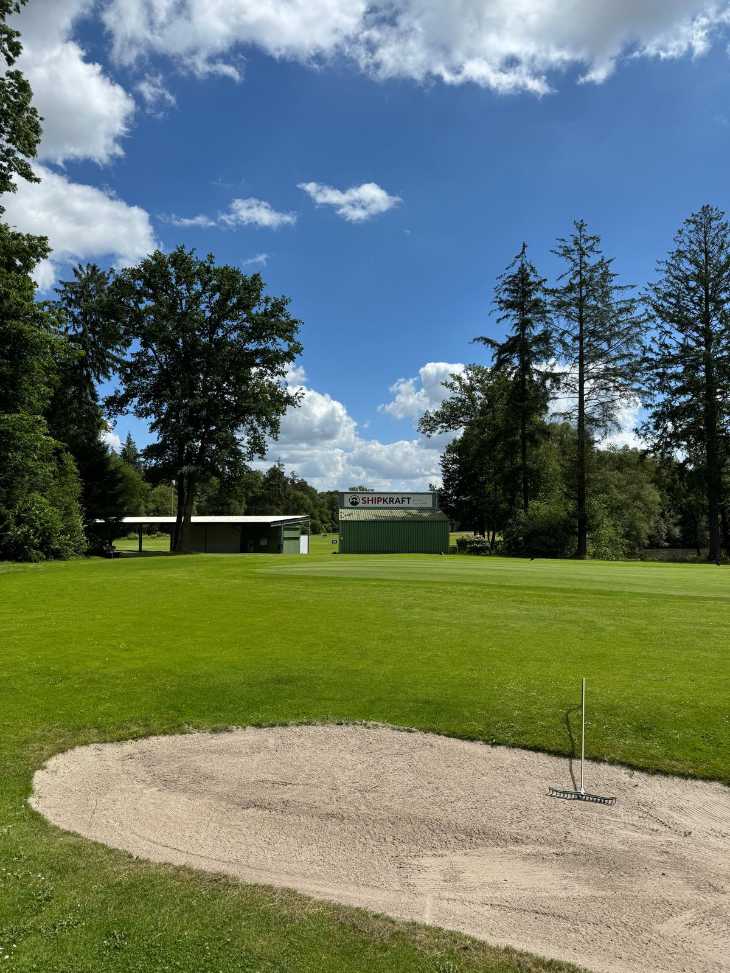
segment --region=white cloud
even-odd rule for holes
[[[329,205],[335,207],[337,214],[350,222],[361,222],[388,211],[402,201],[400,197],[390,195],[381,187],[375,183],[365,183],[345,190],[341,190],[314,182],[299,183],[297,187],[306,192],[317,205]]]
[[[343,404],[329,395],[303,386],[298,381],[296,387],[302,389],[302,400],[298,407],[287,412],[282,421],[278,447],[291,447],[299,449],[325,444],[330,448],[352,449],[356,442],[356,424]],[[304,376],[293,374],[296,379]]]
[[[203,228],[212,227],[217,225],[216,220],[202,214],[192,217],[178,217],[173,214],[168,216],[163,215],[159,218],[164,222],[174,226],[183,228],[194,227],[199,227]]]
[[[275,57],[310,63],[343,54],[376,79],[405,78],[423,82],[434,79],[450,84],[472,83],[501,92],[527,91],[542,95],[552,89],[552,75],[576,67],[585,81],[600,82],[609,76],[622,56],[644,56],[664,59],[705,54],[715,34],[730,21],[728,0],[453,0],[232,0],[197,0],[193,3],[174,0],[106,0],[103,17],[113,40],[115,56],[128,64],[148,53],[165,53],[200,75],[214,71],[238,78],[241,49],[253,44]]]
[[[440,445],[421,438],[407,439],[386,443],[361,435],[368,423],[359,426],[343,403],[306,385],[306,374],[302,366],[293,366],[287,376],[288,386],[303,393],[301,405],[288,411],[283,419],[279,440],[271,443],[267,459],[257,465],[264,467],[275,461],[281,461],[289,472],[295,472],[320,489],[344,489],[355,483],[367,483],[381,489],[426,489],[429,483],[440,481]]]
[[[146,52],[158,52],[171,56],[196,73],[203,75],[211,72],[226,73],[234,79],[240,77],[240,69],[229,60],[238,46],[252,44],[262,48],[274,56],[306,61],[337,49],[349,42],[361,26],[366,9],[366,0],[196,0],[192,3],[181,3],[173,0],[107,0],[103,14],[104,22],[112,37],[114,54],[121,63],[131,64]]]
[[[242,267],[264,267],[268,264],[269,254],[265,253],[259,253],[252,257],[246,259],[241,262]]]
[[[165,87],[161,74],[148,73],[135,87],[142,98],[148,113],[158,117],[164,115],[166,109],[175,107],[176,100],[173,94]]]
[[[115,452],[120,453],[122,448],[122,444],[119,435],[112,430],[108,428],[101,432],[100,438],[107,446]]]
[[[464,373],[465,365],[461,363],[429,362],[420,368],[417,377],[398,379],[390,388],[393,398],[390,402],[380,405],[379,411],[387,413],[398,419],[419,419],[426,411],[438,408],[449,393],[443,386],[443,382],[449,379],[451,375]]]
[[[233,199],[228,209],[214,218],[201,214],[191,217],[179,217],[175,215],[164,215],[159,218],[163,221],[179,227],[212,227],[216,226],[232,228],[243,225],[249,225],[272,229],[295,224],[297,219],[296,214],[276,211],[268,202],[252,197]],[[259,258],[265,256],[260,254]]]
[[[50,287],[61,264],[96,259],[108,259],[119,265],[134,262],[153,250],[156,244],[149,216],[142,208],[130,205],[97,188],[72,182],[64,176],[38,165],[37,171],[42,180],[39,184],[19,183],[17,192],[4,197],[7,222],[23,232],[48,236],[53,250],[51,261],[43,261],[36,274],[37,283]]]
[[[24,49],[19,65],[32,85],[35,104],[43,118],[43,137],[39,153],[40,159],[59,163],[73,159],[90,159],[105,164],[122,153],[121,141],[128,131],[135,107],[133,98],[122,87],[107,76],[100,65],[87,60],[85,52],[72,38],[74,26],[79,19],[93,11],[95,0],[32,0],[13,21],[21,30]]]
[[[295,214],[275,211],[268,202],[252,197],[243,199],[239,198],[233,200],[228,211],[219,216],[219,221],[228,226],[247,225],[276,229],[282,226],[293,225],[297,218]]]

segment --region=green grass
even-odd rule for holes
[[[57,831],[27,808],[33,770],[58,751],[78,744],[188,728],[319,720],[377,720],[466,737],[563,753],[571,751],[565,713],[577,702],[580,675],[589,678],[589,754],[651,770],[730,781],[730,570],[713,566],[555,562],[461,557],[346,557],[332,552],[331,538],[316,538],[309,558],[204,556],[128,558],[30,566],[0,565],[0,949],[12,953],[3,969],[43,973],[164,973],[290,973],[381,973],[506,973],[568,969],[458,937],[309,901],[302,897],[147,864]]]

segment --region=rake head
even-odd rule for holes
[[[584,791],[564,789],[549,787],[549,796],[565,800],[572,800],[585,801],[610,806],[616,805],[616,797],[603,796],[589,793]]]

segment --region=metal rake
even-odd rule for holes
[[[580,784],[578,790],[549,787],[549,795],[558,799],[583,801],[612,806],[617,802],[615,797],[593,794],[586,791],[584,785],[585,732],[586,679],[582,677],[581,694],[582,726],[581,739]]]

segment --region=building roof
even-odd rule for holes
[[[425,521],[448,521],[447,517],[443,512],[426,509],[418,509],[392,508],[388,509],[376,508],[347,508],[339,510],[339,521],[350,521],[370,522],[379,521],[392,522]]]
[[[192,524],[231,524],[235,525],[254,524],[273,525],[299,521],[308,519],[308,515],[210,515],[198,516],[194,515],[191,519]],[[128,516],[120,519],[122,523],[131,525],[164,524],[174,525],[176,521],[176,516]]]

